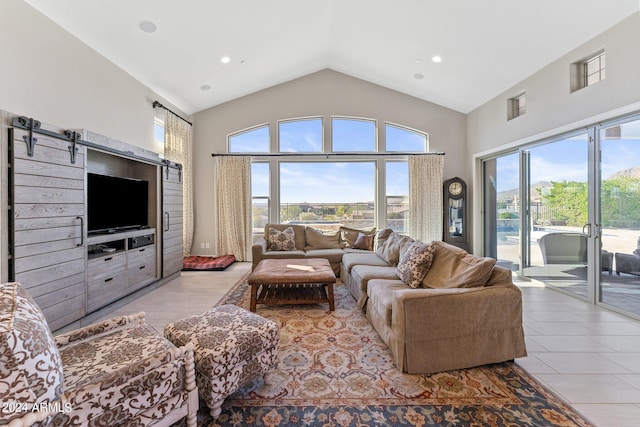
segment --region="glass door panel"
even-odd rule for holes
[[[640,315],[640,120],[600,129],[601,168],[600,211],[602,228],[601,237],[601,268],[598,299],[601,303],[618,308],[636,315]]]
[[[484,220],[484,256],[492,257],[497,260],[497,264],[515,271],[520,270],[520,219],[519,153],[518,152],[487,160],[483,163],[485,204],[484,209],[485,213]]]
[[[588,245],[589,237],[583,231],[583,227],[588,223],[589,153],[588,135],[586,133],[527,149],[523,154],[525,171],[526,194],[525,207],[526,216],[523,223],[526,227],[523,254],[523,275],[586,298],[588,290]]]

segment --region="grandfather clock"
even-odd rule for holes
[[[443,202],[443,218],[444,222],[443,233],[443,240],[448,243],[469,251],[467,236],[467,187],[465,182],[457,177],[444,181]]]

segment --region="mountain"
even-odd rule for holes
[[[625,177],[628,178],[633,178],[640,179],[640,167],[630,167],[632,168],[625,169],[617,172],[613,174],[607,178],[605,179],[613,179]]]
[[[532,185],[532,189],[533,189],[531,193],[533,202],[537,202],[541,200],[539,195],[552,186],[551,182],[547,181],[541,181]],[[505,203],[513,201],[515,197],[519,197],[519,189],[517,188],[503,191],[497,193],[497,203]]]

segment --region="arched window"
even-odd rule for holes
[[[265,124],[240,131],[228,136],[229,153],[266,153],[270,152],[270,144],[269,125]]]

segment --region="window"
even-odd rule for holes
[[[586,87],[591,86],[601,81],[605,80],[606,74],[606,60],[604,49],[584,60],[571,64],[571,91],[573,92]]]
[[[375,161],[368,162],[280,162],[280,222],[309,224],[318,229],[328,231],[337,231],[341,225],[353,228],[371,227],[375,225],[375,202],[376,174]]]
[[[311,118],[307,119],[300,119],[283,121],[279,122],[279,152],[306,152],[310,153],[317,152],[322,152],[323,148],[323,129],[322,118]]]
[[[252,162],[251,167],[252,216],[252,225],[254,234],[258,234],[263,232],[265,226],[269,221],[270,193],[270,184],[269,163],[265,162]]]
[[[231,135],[228,138],[229,152],[234,153],[266,153],[270,152],[270,143],[269,126],[267,125],[260,126],[244,130]]]
[[[338,116],[331,117],[331,132],[324,132],[323,116],[277,120],[277,144],[272,143],[269,124],[256,126],[230,134],[228,140],[230,153],[247,153],[252,157],[252,225],[254,235],[262,234],[267,222],[310,224],[324,231],[338,230],[340,226],[359,228],[369,227],[390,228],[398,232],[407,232],[407,222],[409,185],[407,158],[401,154],[428,152],[429,133],[385,122],[386,145],[379,147],[377,141],[377,122],[373,119]]]
[[[594,84],[605,79],[605,53],[603,52],[598,55],[588,60],[583,64],[583,68],[584,78],[586,83],[585,86],[589,86]]]
[[[159,153],[164,153],[164,137],[165,131],[164,124],[163,120],[158,118],[154,118],[154,141]]]
[[[526,94],[524,92],[514,97],[509,99],[508,104],[508,121],[515,118],[521,116],[526,113]]]
[[[407,222],[408,218],[407,216],[409,207],[408,199],[409,189],[408,164],[406,161],[386,161],[386,227],[400,233],[407,232],[408,230]]]
[[[391,152],[395,152],[399,151],[406,152],[428,152],[428,134],[396,125],[386,124],[385,129],[386,151]]]
[[[337,152],[376,152],[376,123],[372,120],[344,118],[332,117],[332,151]]]

